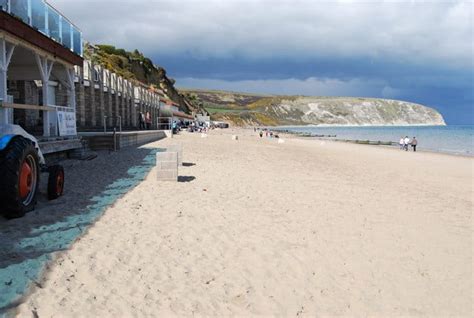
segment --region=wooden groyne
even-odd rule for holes
[[[397,146],[398,144],[397,142],[389,141],[372,140],[350,139],[338,139],[336,135],[315,134],[302,132],[297,132],[284,129],[275,129],[276,132],[289,134],[294,135],[300,137],[320,139],[325,139],[329,138],[333,141],[351,143],[367,145],[388,146]]]
[[[395,142],[387,141],[382,141],[364,140],[357,140],[339,139],[334,139],[334,141],[344,142],[351,143],[361,144],[370,145],[375,145],[392,146],[399,145]]]
[[[332,135],[316,134],[300,132],[290,131],[291,130],[277,129],[271,129],[276,132],[290,134],[295,135],[300,137],[313,138],[335,138],[338,136],[336,135]]]

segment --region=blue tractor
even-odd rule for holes
[[[48,184],[48,199],[53,200],[59,197],[63,194],[64,184],[64,170],[62,166],[56,165],[47,167],[37,139],[25,131],[18,125],[0,124],[0,214],[9,219],[21,217],[35,208],[41,172],[45,172],[49,173]]]

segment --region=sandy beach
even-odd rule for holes
[[[183,144],[185,166],[179,168],[180,182],[157,182],[154,168],[143,181],[108,208],[100,219],[68,249],[57,253],[42,279],[18,308],[18,317],[134,317],[203,316],[393,316],[447,316],[470,317],[473,309],[472,254],[473,171],[474,159],[440,154],[404,152],[394,149],[284,137],[285,143],[259,137],[251,130],[214,130],[205,139],[199,134],[185,134],[136,148],[65,167],[69,180],[64,197],[52,206],[45,203],[22,221],[33,222],[38,215],[58,216],[68,202],[79,207],[86,206],[94,192],[114,180],[114,169],[126,171],[122,166],[137,159],[137,154],[149,148],[163,148],[173,144]],[[239,135],[239,141],[232,140],[231,134]],[[89,180],[85,172],[94,174]],[[20,220],[12,225],[21,227]]]

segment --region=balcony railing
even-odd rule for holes
[[[0,6],[2,10],[20,19],[25,23],[36,29],[47,36],[66,47],[76,54],[82,57],[83,54],[82,35],[81,31],[75,26],[65,17],[44,0],[0,0]]]

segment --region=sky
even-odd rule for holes
[[[85,40],[97,44],[110,44],[130,50],[138,49],[168,71],[168,76],[176,79],[178,87],[212,89],[287,95],[373,97],[404,100],[432,107],[441,112],[448,124],[474,124],[474,5],[472,1],[430,1],[408,0],[376,1],[336,0],[332,1],[304,0],[136,0],[132,1],[116,0],[48,0],[81,29]]]

